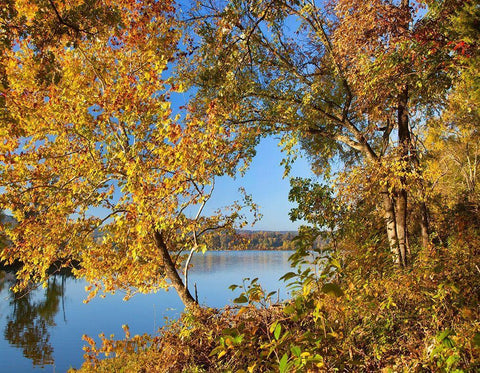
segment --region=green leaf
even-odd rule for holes
[[[297,276],[297,274],[293,272],[289,272],[285,274],[281,277],[280,276],[280,280],[287,281],[292,278]]]
[[[218,353],[219,353],[225,349],[223,346],[219,346],[215,347],[210,353],[209,356],[213,356],[217,354]]]
[[[280,336],[281,330],[281,324],[277,324],[274,331],[274,336],[276,340],[278,340]]]
[[[301,348],[298,346],[292,346],[291,349],[292,354],[298,357],[300,357],[301,352]]]
[[[342,296],[345,294],[344,293],[337,284],[332,283],[328,283],[324,285],[323,286],[321,290],[324,293],[338,297]]]
[[[247,297],[243,294],[233,300],[233,303],[238,304],[247,303],[248,301]]]
[[[452,330],[448,329],[447,329],[437,334],[437,339],[440,343],[442,341],[452,334],[453,334]]]
[[[234,344],[239,345],[243,340],[244,335],[242,334],[238,334],[240,335],[235,336],[233,340],[234,342]]]
[[[296,309],[293,305],[286,305],[288,306],[284,307],[283,312],[288,315],[295,313]]]
[[[277,291],[273,291],[269,293],[268,293],[266,297],[269,298],[270,298],[277,293]]]
[[[450,330],[451,329],[447,329],[437,334],[437,336],[436,337],[438,341],[442,343],[445,346],[450,348],[454,347],[454,342],[450,337],[450,336],[455,334],[454,331]]]
[[[287,372],[288,364],[288,357],[286,353],[282,356],[282,357],[279,363],[279,371],[280,373],[284,373]]]

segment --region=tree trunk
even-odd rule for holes
[[[421,235],[422,248],[428,248],[430,242],[429,233],[429,228],[428,211],[427,206],[425,201],[422,201],[420,207],[421,217],[420,221]]]
[[[155,229],[154,233],[154,237],[156,245],[161,255],[163,261],[166,274],[167,278],[170,280],[172,285],[175,289],[186,308],[195,309],[199,307],[198,303],[194,299],[189,291],[185,286],[177,271],[169,253],[163,236],[161,232]]]
[[[388,240],[390,249],[394,258],[394,262],[399,266],[401,262],[401,257],[399,249],[396,225],[395,208],[393,201],[389,194],[388,188],[385,187],[381,192],[383,197],[384,217],[386,225],[387,235]]]
[[[401,266],[405,267],[407,264],[407,256],[408,252],[407,247],[407,192],[403,187],[399,192],[396,199],[396,209],[395,213],[396,223],[396,227],[398,242],[399,257]]]
[[[421,244],[424,249],[428,247],[430,242],[429,233],[430,235],[429,223],[428,210],[426,202],[426,192],[425,181],[423,178],[423,174],[422,170],[420,166],[420,162],[416,146],[411,140],[410,146],[410,150],[411,156],[413,160],[413,164],[418,174],[421,175],[420,184],[421,182],[421,191],[420,214],[420,219],[419,223],[421,230]]]
[[[397,232],[401,263],[402,267],[407,265],[407,213],[408,209],[407,198],[407,192],[405,188],[406,178],[402,176],[400,180],[401,187],[397,194],[396,205],[396,224]],[[411,138],[410,134],[408,110],[408,86],[404,86],[398,98],[398,137],[400,152],[399,154],[401,161],[410,163],[410,151]],[[408,163],[404,168],[405,172],[408,167]]]

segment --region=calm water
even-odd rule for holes
[[[128,324],[132,334],[154,333],[164,323],[165,317],[172,318],[177,317],[184,308],[175,291],[162,291],[156,294],[144,295],[136,295],[127,302],[122,301],[123,294],[108,295],[103,299],[98,297],[87,304],[82,303],[85,296],[85,281],[58,277],[52,280],[46,289],[38,289],[15,301],[8,289],[10,285],[9,279],[2,274],[0,281],[0,372],[64,372],[70,367],[79,367],[83,360],[83,334],[94,337],[103,332],[107,335],[124,336],[121,325]],[[194,266],[189,275],[190,288],[197,284],[199,302],[212,307],[220,307],[227,304],[238,295],[240,291],[232,292],[227,287],[232,284],[240,284],[245,277],[258,277],[263,287],[268,291],[280,291],[280,299],[286,296],[285,284],[278,279],[289,270],[288,258],[291,252],[279,251],[245,251],[241,252],[211,252],[194,257]]]

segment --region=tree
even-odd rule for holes
[[[161,287],[173,286],[187,307],[195,307],[196,303],[176,270],[183,264],[185,250],[194,252],[202,248],[201,235],[212,229],[231,229],[239,218],[239,204],[234,204],[230,212],[222,212],[206,217],[201,215],[203,207],[210,197],[215,176],[234,173],[241,160],[247,162],[251,154],[240,146],[242,139],[211,121],[189,115],[173,115],[169,97],[182,89],[181,82],[167,77],[166,71],[181,54],[178,46],[179,32],[173,1],[86,1],[61,2],[39,0],[32,2],[10,0],[2,10],[2,25],[12,31],[2,43],[3,54],[1,65],[4,70],[0,132],[3,140],[0,144],[0,209],[10,210],[19,223],[5,232],[13,243],[1,251],[0,260],[7,263],[17,260],[22,263],[15,290],[25,288],[30,281],[47,283],[50,267],[74,267],[73,274],[89,281],[89,297],[101,290],[111,292],[121,289],[127,293],[155,291]],[[190,209],[200,209],[196,217],[188,217]]]
[[[445,6],[434,9],[438,17],[444,17],[448,19],[437,32],[445,36],[444,48],[450,51],[452,57],[451,68],[453,84],[448,96],[448,103],[443,111],[430,119],[425,143],[428,150],[426,158],[426,174],[429,180],[431,197],[438,215],[442,216],[438,231],[439,238],[443,239],[448,231],[453,228],[478,227],[479,196],[478,185],[478,171],[480,164],[480,140],[478,130],[478,125],[480,118],[480,88],[479,75],[480,59],[479,46],[480,30],[478,26],[480,12],[478,1],[467,1],[459,4],[445,16]]]
[[[421,210],[422,241],[424,246],[428,245],[428,224],[418,140],[424,128],[423,114],[442,106],[451,78],[444,64],[450,60],[449,51],[426,42],[420,37],[433,31],[441,20],[422,10],[423,1],[341,0],[319,4],[314,1],[241,1],[227,4],[222,9],[201,3],[191,19],[194,29],[201,40],[191,72],[192,85],[200,86],[194,108],[201,113],[214,106],[216,115],[222,119],[225,126],[259,135],[278,133],[283,135],[282,145],[290,152],[298,142],[309,153],[318,172],[327,177],[342,166],[347,174],[357,169],[357,174],[363,175],[362,185],[376,193],[375,199],[381,202],[389,245],[398,264],[407,265],[408,241],[407,218],[410,210],[407,196],[415,197]]]

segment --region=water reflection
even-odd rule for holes
[[[105,299],[96,298],[87,304],[82,303],[86,296],[84,289],[86,282],[66,276],[52,277],[46,288],[38,288],[20,296],[15,296],[8,290],[15,280],[14,274],[0,271],[0,372],[65,372],[71,367],[79,368],[83,360],[82,335],[86,334],[95,338],[101,331],[107,335],[124,336],[121,324],[128,324],[133,334],[154,333],[164,324],[164,317],[176,318],[184,308],[174,291],[145,295],[136,295],[126,303],[122,300],[123,294],[108,295]],[[197,284],[200,304],[214,307],[222,307],[238,296],[240,290],[233,292],[227,288],[230,284],[241,284],[244,277],[259,277],[261,285],[269,292],[280,289],[280,298],[284,298],[287,294],[283,283],[277,280],[290,269],[287,260],[291,252],[267,251],[247,251],[245,252],[208,252],[194,257],[190,280],[190,286]]]
[[[226,253],[225,251],[213,251],[203,255],[199,254],[193,258],[193,272],[206,274],[211,272],[222,271],[237,267],[236,268],[261,270],[263,268],[268,268],[270,269],[275,265],[285,266],[289,257],[292,253],[291,251],[238,251],[230,253]]]
[[[10,291],[10,305],[11,313],[7,316],[4,337],[10,344],[22,350],[24,357],[32,361],[34,365],[44,366],[54,363],[53,354],[54,350],[50,342],[50,337],[49,328],[55,327],[55,316],[59,311],[61,298],[63,299],[65,287],[65,276],[58,277],[56,276],[48,280],[47,287],[43,289],[43,295],[39,300],[37,294],[42,291],[39,289],[27,291],[23,293],[14,295]],[[0,290],[13,284],[14,280],[13,276],[8,273],[2,276]]]

